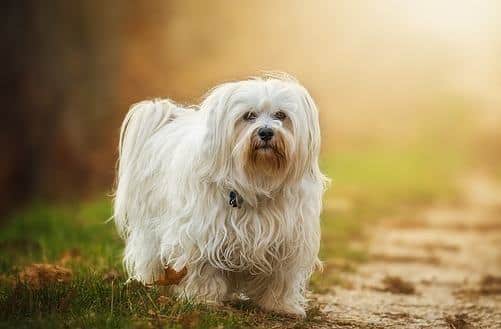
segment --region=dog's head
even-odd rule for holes
[[[210,165],[213,178],[226,184],[265,193],[269,193],[278,187],[292,180],[297,180],[306,174],[315,174],[318,169],[317,161],[320,144],[320,135],[317,110],[312,99],[304,87],[291,78],[267,77],[223,84],[211,91],[201,106],[201,110],[205,112],[207,123],[207,157],[211,157]]]

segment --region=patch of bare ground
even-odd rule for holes
[[[383,220],[377,228],[372,230],[368,262],[362,265],[355,271],[341,274],[352,284],[349,290],[341,286],[334,287],[331,294],[316,296],[333,323],[342,328],[449,328],[456,329],[479,328],[501,328],[501,231],[501,188],[492,185],[491,181],[483,177],[481,182],[475,179],[465,180],[463,202],[450,206],[436,206],[417,212],[413,218]]]
[[[439,264],[440,260],[438,257],[432,255],[428,257],[426,257],[415,255],[393,255],[383,254],[377,253],[379,254],[371,254],[370,259],[375,262],[385,262],[408,263],[416,263],[435,264]]]

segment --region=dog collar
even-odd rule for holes
[[[229,205],[235,208],[241,208],[243,201],[243,199],[236,191],[232,190],[229,193]]]

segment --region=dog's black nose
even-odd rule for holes
[[[270,140],[273,137],[274,133],[273,129],[268,127],[263,127],[258,130],[258,134],[261,139],[261,140],[266,141]]]

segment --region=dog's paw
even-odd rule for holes
[[[266,304],[266,303],[260,305],[263,310],[270,312],[277,313],[283,315],[300,319],[304,319],[306,316],[305,308],[298,304],[287,303],[281,304],[275,304],[277,303],[270,304]]]
[[[306,312],[304,308],[302,306],[298,305],[285,305],[280,311],[279,309],[279,313],[285,314],[285,315],[301,319],[304,319],[306,316]]]

